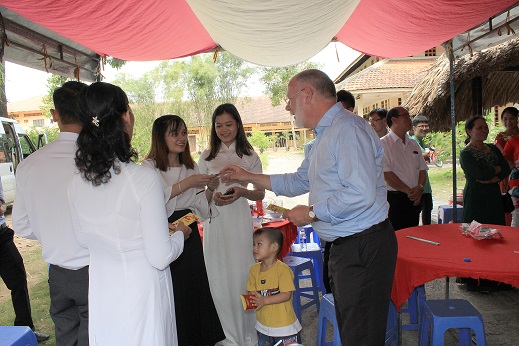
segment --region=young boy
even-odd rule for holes
[[[301,342],[300,332],[301,326],[294,312],[292,302],[292,293],[295,289],[293,282],[294,275],[287,265],[277,259],[283,244],[283,234],[278,228],[260,228],[254,232],[253,237],[254,246],[253,251],[254,258],[259,262],[251,267],[246,290],[255,294],[253,302],[256,307],[256,328],[258,335],[258,346],[274,345],[281,341],[281,345],[288,345]]]

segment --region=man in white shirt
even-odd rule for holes
[[[42,148],[20,163],[17,170],[17,193],[14,203],[12,219],[15,232],[21,237],[38,240],[42,247],[42,257],[49,265],[49,285],[51,302],[50,313],[55,325],[56,344],[60,346],[65,345],[88,345],[88,275],[89,251],[80,245],[73,232],[67,195],[67,188],[75,173],[75,164],[76,140],[82,127],[77,106],[78,95],[87,86],[78,82],[68,82],[54,92],[53,99],[56,109],[51,110],[53,121],[58,123],[60,133],[55,141]]]
[[[421,200],[425,182],[427,166],[422,156],[421,149],[417,142],[407,136],[407,132],[411,129],[411,121],[409,112],[406,108],[398,106],[389,110],[386,117],[387,123],[390,128],[390,132],[380,139],[384,148],[384,178],[386,182],[388,190],[387,196],[389,204],[389,218],[395,231],[400,229],[419,225],[419,216],[421,209]]]

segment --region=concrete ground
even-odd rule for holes
[[[460,285],[455,282],[455,278],[449,279],[450,298],[466,299],[472,303],[483,316],[487,345],[491,346],[498,345],[519,345],[519,289],[515,288],[507,291],[487,293],[470,292],[465,289],[464,285]],[[303,311],[302,318],[302,341],[305,346],[311,346],[316,345],[318,318],[317,308],[313,306]],[[268,167],[265,173],[271,174],[295,171],[299,166],[303,158],[302,154],[294,153],[279,159],[270,159]],[[445,299],[446,279],[439,279],[426,284],[426,293],[427,299]],[[268,191],[265,198],[278,203],[282,202],[284,207],[291,208],[299,204],[308,204],[308,195],[293,198],[277,197]],[[401,346],[418,345],[418,331],[402,331]],[[457,345],[457,331],[449,330],[445,335],[445,346]],[[433,200],[434,206],[432,215],[433,223],[437,223],[437,206],[448,202],[434,198],[433,192]],[[329,325],[327,334],[330,341],[332,331]],[[402,322],[406,323],[407,315],[402,313]]]

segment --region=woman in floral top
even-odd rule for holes
[[[505,225],[505,216],[500,189],[498,183],[510,174],[510,167],[499,149],[494,145],[484,143],[488,136],[489,130],[484,117],[477,116],[466,120],[465,129],[468,137],[466,141],[467,145],[461,152],[460,157],[460,163],[466,178],[466,184],[464,190],[464,197],[463,222],[470,222],[474,220],[484,224],[494,224]]]
[[[466,178],[466,184],[464,190],[463,222],[469,223],[474,220],[483,224],[490,224],[505,225],[505,216],[499,182],[509,175],[510,167],[499,149],[494,145],[484,143],[488,136],[489,130],[484,117],[478,116],[466,120],[465,129],[468,137],[466,141],[467,145],[460,153],[460,163]],[[467,290],[489,292],[487,291],[510,289],[510,285],[496,281],[479,278],[459,278],[458,282],[466,284]]]

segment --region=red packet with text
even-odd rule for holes
[[[242,305],[244,310],[255,310],[255,306],[253,302],[253,299],[255,295],[252,293],[248,294],[241,294],[240,299],[241,297]]]
[[[188,226],[199,219],[200,218],[198,215],[191,213],[189,213],[171,223],[175,226],[181,221],[185,224],[184,225]],[[170,230],[170,234],[174,233],[174,231]]]
[[[269,210],[282,214],[290,210],[274,204],[270,204],[265,208],[268,210]]]

